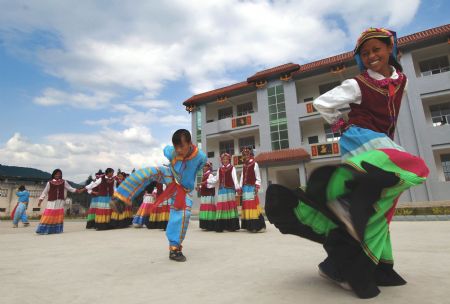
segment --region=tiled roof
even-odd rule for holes
[[[245,81],[221,88],[203,93],[195,95],[183,102],[184,105],[194,104],[198,102],[207,101],[221,96],[225,96],[237,91],[245,89],[256,88],[254,82],[266,79],[277,74],[292,73],[292,76],[298,75],[302,73],[315,70],[323,67],[339,65],[353,60],[353,53],[352,51],[301,65],[289,63],[261,71],[258,72],[251,76]],[[399,38],[398,43],[400,48],[439,36],[446,35],[450,35],[450,24],[445,25],[419,32]]]
[[[425,40],[429,39],[446,34],[450,34],[450,24],[430,29],[409,35],[402,37],[398,38],[398,44],[399,48],[415,43]],[[337,65],[346,62],[353,60],[353,52],[351,51],[323,59],[302,65],[301,65],[299,70],[293,73],[295,75],[320,68],[320,67]]]
[[[208,99],[215,98],[229,94],[232,92],[243,89],[250,88],[255,88],[255,85],[252,83],[248,83],[247,81],[243,81],[243,82],[238,83],[228,86],[210,91],[195,95],[183,102],[184,105],[192,104],[197,102],[204,101]]]
[[[310,159],[310,155],[304,149],[300,148],[294,149],[286,149],[260,153],[255,157],[255,161],[261,164],[273,162],[279,162],[299,160],[305,160]]]
[[[446,34],[450,35],[450,24],[445,25],[426,30],[409,35],[399,38],[398,41],[399,47],[410,44],[411,43],[415,43],[432,38],[438,36],[440,36]]]
[[[254,82],[259,80],[263,80],[270,76],[285,73],[289,73],[298,70],[300,67],[300,65],[292,63],[289,63],[285,64],[258,72],[248,78],[247,77],[247,82]]]

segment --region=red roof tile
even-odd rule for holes
[[[262,80],[277,74],[290,73],[294,76],[306,72],[318,69],[323,67],[332,66],[348,62],[353,60],[353,53],[352,51],[301,65],[289,63],[261,71],[258,72],[251,76],[245,81],[221,88],[195,95],[183,102],[184,105],[192,104],[230,94],[236,91],[248,88],[255,88],[254,82],[258,80]],[[398,43],[400,48],[409,45],[425,40],[444,35],[450,35],[450,24],[441,26],[416,33],[399,38]]]
[[[247,81],[243,81],[243,82],[238,83],[228,86],[210,91],[195,95],[183,102],[184,105],[192,104],[212,98],[215,98],[229,94],[234,91],[247,88],[255,88],[255,85],[252,83],[248,83]]]
[[[446,34],[450,34],[450,23],[445,25],[426,30],[409,35],[399,38],[398,41],[399,47],[407,45],[411,43],[415,43],[438,36],[440,36]]]
[[[310,154],[300,147],[295,149],[286,149],[260,153],[255,157],[255,161],[261,164],[273,162],[279,162],[299,160],[305,160],[310,159]]]
[[[446,34],[450,34],[450,24],[430,29],[402,37],[399,38],[398,41],[399,48],[415,43],[432,38]],[[323,67],[336,65],[353,60],[353,52],[351,51],[323,59],[302,65],[301,65],[299,70],[293,73],[294,76],[299,74],[305,72],[317,69]]]
[[[258,80],[262,80],[273,75],[285,73],[289,73],[298,70],[300,67],[300,65],[292,63],[288,63],[275,67],[271,68],[261,71],[258,72],[248,78],[247,77],[247,82],[254,82]]]

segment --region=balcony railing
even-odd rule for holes
[[[223,132],[228,131],[232,131],[244,127],[254,126],[257,122],[255,120],[252,116],[256,114],[247,115],[238,117],[232,117],[219,120],[215,121],[211,121],[206,123],[203,130],[207,134],[214,134]]]

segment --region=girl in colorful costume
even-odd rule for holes
[[[343,131],[340,141],[343,164],[318,168],[311,175],[306,186],[306,192],[299,189],[292,191],[279,185],[271,185],[267,191],[266,200],[266,213],[269,219],[282,233],[297,235],[323,244],[328,256],[319,266],[320,275],[337,283],[344,288],[352,290],[361,298],[369,298],[377,296],[380,292],[377,286],[399,286],[407,283],[393,268],[393,258],[389,227],[398,199],[402,192],[409,188],[424,182],[429,172],[423,160],[406,152],[393,141],[394,133],[403,94],[406,84],[406,78],[396,57],[397,52],[395,33],[384,29],[371,29],[362,33],[354,51],[355,58],[362,71],[360,75],[345,81],[339,86],[314,100],[314,106],[333,127],[334,132]],[[338,109],[348,104],[351,110],[346,122]]]
[[[223,232],[224,230],[231,231],[236,231],[240,229],[238,209],[237,210],[236,194],[240,189],[235,167],[231,165],[231,156],[227,153],[222,153],[221,158],[222,165],[219,169],[217,173],[216,179],[219,184],[218,195],[216,210],[216,225],[215,230],[218,232]]]
[[[216,223],[216,216],[215,193],[215,184],[216,180],[212,172],[212,164],[208,161],[203,168],[203,173],[201,182],[197,188],[198,193],[199,191],[201,202],[200,206],[199,219],[199,225],[201,229],[209,231],[214,231]]]
[[[143,200],[136,214],[133,219],[133,226],[136,228],[140,228],[144,225],[148,226],[151,219],[151,215],[152,207],[155,201],[156,194],[154,193],[156,182],[153,182],[146,187],[144,191]],[[156,213],[154,213],[155,215],[156,217]]]
[[[132,206],[126,206],[123,212],[122,213],[118,213],[113,210],[111,212],[111,219],[110,226],[113,228],[126,228],[132,225],[133,219],[134,218],[133,213]],[[115,179],[114,190],[119,186],[128,175],[124,172],[118,172],[118,174],[113,178]]]
[[[242,197],[241,224],[241,229],[246,229],[251,232],[257,232],[265,229],[266,228],[264,216],[262,214],[262,210],[259,204],[258,192],[260,188],[261,182],[259,167],[257,163],[255,162],[253,153],[251,149],[247,147],[242,150],[242,154],[244,161],[240,182]]]
[[[30,197],[29,191],[26,190],[24,185],[21,185],[18,189],[19,191],[15,193],[18,198],[18,202],[15,208],[14,207],[13,218],[13,228],[18,228],[18,223],[20,219],[23,223],[24,227],[26,227],[30,224],[27,217],[26,212],[27,207],[29,202],[29,195]]]
[[[107,168],[104,175],[101,176],[90,184],[84,187],[87,190],[92,194],[97,196],[97,205],[95,211],[95,215],[94,226],[96,230],[106,230],[111,229],[116,227],[111,225],[111,219],[112,211],[109,204],[112,196],[114,192],[116,181],[114,177],[113,178],[114,170],[111,168]],[[94,189],[98,189],[97,191],[93,191]]]
[[[167,166],[149,167],[137,170],[133,173],[119,186],[114,194],[114,198],[111,202],[111,207],[118,211],[124,209],[124,204],[131,205],[132,199],[140,193],[151,182],[155,181],[168,185],[164,191],[157,199],[154,205],[157,206],[168,199],[174,199],[170,201],[171,207],[169,221],[167,226],[166,233],[169,243],[169,259],[180,262],[186,261],[186,257],[182,254],[182,245],[188,226],[191,213],[192,201],[192,192],[194,188],[197,172],[202,169],[206,161],[206,155],[191,142],[191,137],[190,132],[184,129],[180,129],[175,132],[172,137],[173,146],[166,146],[164,149],[164,155],[171,163]]]
[[[67,191],[74,192],[82,192],[70,186],[68,182],[62,179],[62,171],[59,169],[55,169],[52,174],[50,182],[48,181],[39,199],[38,206],[40,207],[45,197],[48,196],[48,201],[36,231],[37,234],[55,234],[63,232],[64,208]]]
[[[87,192],[91,195],[91,200],[90,205],[88,211],[87,218],[86,229],[91,229],[95,228],[95,217],[98,199],[97,200],[97,195],[96,195],[91,192],[97,193],[98,191],[98,186]],[[95,174],[95,178],[94,181],[102,177],[103,173],[101,169]]]

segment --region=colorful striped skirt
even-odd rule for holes
[[[152,210],[153,202],[149,201],[150,202],[143,201],[133,219],[133,226],[137,228],[139,228],[143,226],[148,224],[150,215]]]
[[[97,205],[95,211],[95,226],[96,230],[106,230],[114,228],[109,224],[111,223],[111,219],[112,211],[110,207],[110,203],[111,197],[109,196],[98,196],[97,199]]]
[[[242,189],[242,199],[241,222],[241,228],[252,232],[256,232],[266,228],[264,216],[262,214],[262,210],[260,206],[258,197],[255,193],[255,186],[249,185],[244,185]]]
[[[210,231],[214,231],[216,226],[216,213],[215,196],[201,196],[201,201],[199,215],[199,227],[204,230]]]
[[[88,210],[87,217],[86,229],[90,229],[95,228],[95,217],[98,199],[97,198],[99,197],[95,196],[92,196],[90,205]]]
[[[166,201],[157,206],[153,213],[151,213],[149,219],[148,224],[146,224],[147,228],[150,229],[160,229],[165,230],[169,221],[170,207],[167,201]]]
[[[126,206],[123,212],[122,213],[118,213],[114,211],[111,211],[111,215],[110,226],[113,229],[121,228],[125,228],[129,227],[132,223],[133,219],[133,215],[131,206]]]
[[[55,234],[63,232],[64,210],[65,200],[56,200],[54,201],[48,201],[45,209],[42,215],[38,226],[36,230],[36,234]]]
[[[236,193],[234,189],[221,187],[218,191],[218,195],[216,207],[216,226],[215,230],[218,232],[227,231],[236,231],[240,229],[239,220],[239,216],[237,206],[236,197]]]
[[[376,149],[395,149],[401,151],[405,151],[402,147],[397,144],[385,134],[373,131],[369,129],[362,128],[357,126],[351,126],[343,133],[339,141],[340,146],[341,150],[341,156],[343,160],[347,159],[349,157],[357,155],[362,153],[368,151]]]

